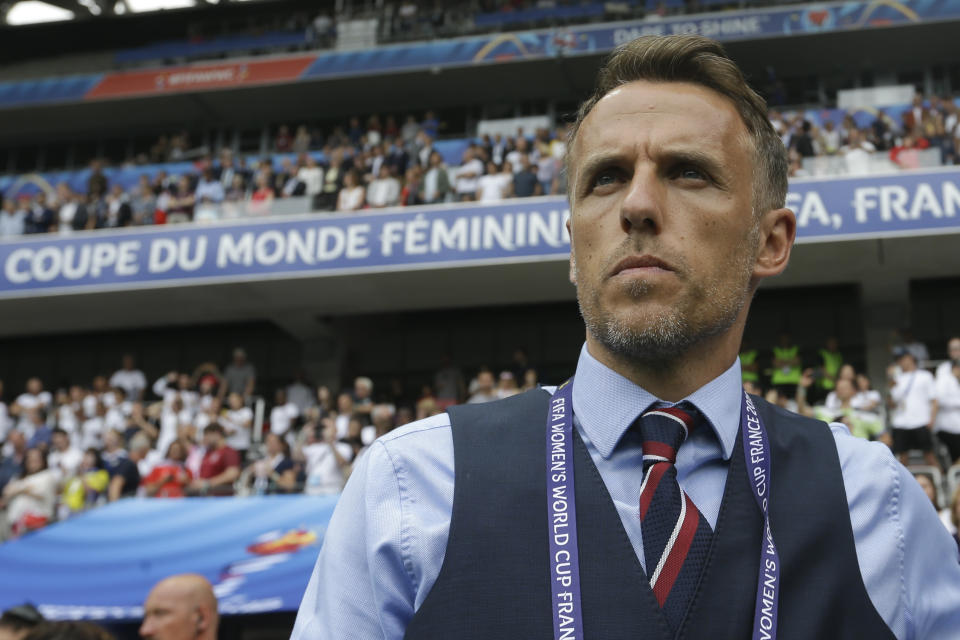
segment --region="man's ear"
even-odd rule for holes
[[[570,219],[568,218],[565,224],[570,238],[570,260],[569,279],[572,285],[576,286],[576,272],[575,259],[573,249],[573,237]]]
[[[762,214],[759,223],[758,251],[753,272],[754,279],[758,280],[777,275],[783,272],[787,266],[796,234],[796,219],[792,210],[784,208],[770,210]]]
[[[195,634],[198,636],[202,634],[209,626],[209,617],[199,606],[195,611],[194,621],[195,623]]]

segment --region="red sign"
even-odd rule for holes
[[[100,99],[212,90],[251,85],[284,82],[296,80],[316,58],[316,56],[301,56],[275,60],[243,62],[224,64],[191,66],[108,74],[86,95],[84,99]]]

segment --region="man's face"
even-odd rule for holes
[[[493,374],[490,372],[481,372],[477,377],[477,390],[484,392],[488,392],[492,391],[495,385],[495,380]]]
[[[69,446],[69,436],[64,433],[55,432],[52,436],[52,443],[55,450],[60,451],[66,451]]]
[[[730,100],[706,88],[686,83],[656,83],[636,81],[616,89],[599,101],[585,120],[577,136],[571,173],[571,280],[577,285],[579,305],[591,337],[615,355],[650,361],[666,361],[702,339],[722,333],[732,325],[747,302],[758,249],[755,220],[752,211],[754,152],[745,126]]]
[[[215,450],[219,448],[221,440],[220,436],[218,433],[211,431],[205,431],[202,438],[204,447],[210,450]]]
[[[903,371],[909,372],[914,370],[918,367],[915,359],[913,355],[909,353],[905,353],[899,357],[898,364]]]
[[[948,358],[956,362],[960,361],[960,339],[951,339],[948,343]]]
[[[160,586],[149,594],[144,606],[144,618],[139,631],[141,636],[146,639],[157,640],[180,640],[197,637],[196,631],[200,615],[197,607],[191,604],[188,598],[174,590]]]

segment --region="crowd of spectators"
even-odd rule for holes
[[[941,165],[952,165],[960,163],[960,109],[953,97],[925,96],[917,92],[909,109],[904,111],[898,121],[881,110],[870,126],[860,128],[849,113],[836,120],[828,118],[818,125],[805,118],[803,113],[786,114],[775,110],[770,112],[771,121],[788,148],[791,178],[811,175],[810,165],[804,161],[810,158],[838,157],[842,159],[841,170],[852,175],[868,174],[871,157],[885,157],[898,168],[913,169],[922,166],[918,152],[931,149]]]
[[[947,358],[942,361],[931,360],[927,346],[913,338],[910,329],[904,329],[892,336],[890,351],[891,363],[887,369],[884,393],[874,387],[866,373],[857,369],[840,350],[836,338],[830,338],[810,356],[786,334],[781,335],[777,344],[763,354],[752,344],[745,342],[740,355],[744,389],[784,409],[824,421],[842,423],[854,436],[881,442],[890,447],[902,464],[909,467],[939,513],[943,524],[954,536],[960,546],[960,393],[960,337],[951,338],[947,345]],[[944,482],[944,471],[954,476],[953,482]]]
[[[277,201],[301,197],[303,210],[349,212],[378,208],[473,201],[493,203],[507,198],[565,194],[567,185],[562,160],[566,146],[567,125],[508,136],[487,134],[466,143],[459,164],[449,165],[436,147],[442,124],[430,110],[422,118],[372,114],[365,119],[353,117],[324,136],[317,128],[279,126],[274,135],[271,154],[250,165],[244,157],[224,148],[217,157],[202,154],[187,173],[169,174],[163,169],[141,172],[138,183],[129,188],[107,179],[102,161],[92,161],[85,190],[76,190],[61,182],[52,193],[42,190],[31,196],[5,197],[0,210],[0,238],[55,231],[65,234],[78,230],[224,219],[271,214]],[[919,151],[933,150],[941,164],[960,163],[960,109],[952,99],[917,95],[898,123],[881,110],[870,126],[860,128],[850,114],[815,125],[803,115],[770,111],[770,118],[789,151],[791,177],[811,175],[809,160],[840,160],[835,170],[854,175],[868,173],[872,158],[887,158],[896,166],[907,169],[920,167]],[[151,162],[173,162],[183,158],[190,143],[187,133],[159,138],[148,153],[124,166],[132,168]]]
[[[129,496],[165,497],[241,495],[301,492],[315,496],[340,492],[356,460],[378,437],[403,424],[440,413],[453,404],[487,402],[537,387],[537,371],[522,348],[515,351],[511,361],[493,369],[483,366],[468,376],[449,358],[443,359],[430,384],[409,395],[396,380],[376,391],[372,379],[361,375],[339,389],[310,385],[301,374],[274,389],[259,418],[253,411],[262,386],[243,349],[237,348],[226,367],[203,362],[192,371],[170,371],[151,382],[129,354],[111,376],[96,376],[88,386],[77,384],[51,391],[37,378],[28,379],[24,391],[7,402],[0,382],[0,513],[2,536],[16,536],[93,507]],[[932,362],[925,346],[904,332],[891,349],[893,361],[885,394],[874,388],[866,374],[855,369],[831,338],[811,358],[785,334],[767,354],[745,343],[740,355],[745,389],[787,409],[826,421],[844,423],[854,436],[887,443],[904,463],[926,462],[918,474],[928,476],[934,504],[946,504],[941,473],[960,461],[960,337],[948,342],[948,360]],[[954,510],[943,513],[944,524],[956,534],[958,492],[953,497]]]
[[[107,179],[101,160],[92,161],[85,191],[79,192],[60,182],[54,195],[42,190],[32,196],[4,199],[0,216],[0,238],[36,233],[56,232],[67,234],[80,230],[215,220],[270,214],[274,201],[302,197],[304,210],[351,212],[364,209],[471,201],[496,202],[509,197],[560,194],[566,190],[561,169],[566,127],[538,130],[529,138],[520,131],[516,137],[486,136],[467,144],[460,165],[449,167],[434,145],[440,124],[429,110],[420,121],[410,114],[400,125],[396,117],[372,115],[363,123],[355,116],[344,126],[335,128],[325,138],[301,125],[292,132],[287,126],[278,127],[272,149],[283,158],[275,165],[272,155],[249,167],[245,159],[226,148],[215,158],[205,155],[194,163],[192,172],[171,176],[164,170],[142,173],[132,189]],[[186,134],[160,139],[150,153],[173,162],[184,143],[170,144],[169,140],[186,141]]]
[[[96,375],[88,385],[76,384],[49,391],[38,377],[29,379],[23,391],[6,403],[0,381],[0,537],[17,536],[91,508],[129,496],[163,497],[214,496],[302,492],[313,495],[339,493],[354,463],[375,438],[413,420],[431,416],[458,402],[482,402],[505,397],[537,386],[537,374],[519,350],[511,365],[495,372],[483,366],[469,382],[458,367],[445,360],[430,385],[424,387],[414,399],[389,388],[375,395],[373,381],[362,375],[340,390],[308,385],[299,374],[289,384],[275,388],[260,420],[255,416],[257,371],[240,347],[225,367],[203,362],[190,372],[169,372],[152,381],[137,366],[132,355],[124,355],[121,367],[110,376]]]

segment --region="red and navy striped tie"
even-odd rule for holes
[[[644,476],[639,499],[639,515],[642,525],[642,535],[647,572],[653,592],[672,629],[677,631],[696,588],[700,574],[705,562],[713,532],[710,525],[678,483],[675,463],[678,450],[696,424],[698,413],[688,402],[674,407],[650,408],[635,423],[642,437],[643,464]]]

